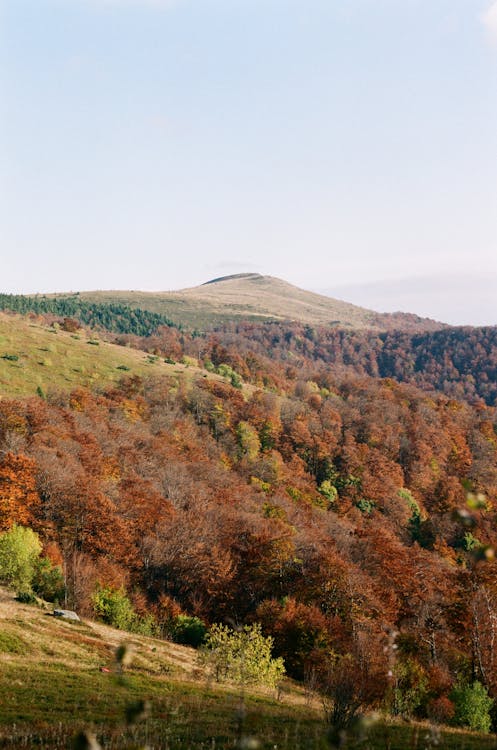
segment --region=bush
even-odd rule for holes
[[[36,564],[32,581],[32,588],[36,594],[47,601],[52,602],[60,602],[64,600],[65,592],[65,585],[62,570],[57,566],[54,567],[48,558],[44,557],[39,559]]]
[[[407,719],[412,717],[420,708],[426,700],[428,695],[428,679],[423,667],[414,659],[409,658],[397,662],[394,669],[396,682],[394,690],[394,699],[393,712]]]
[[[128,598],[124,589],[114,590],[109,587],[98,588],[93,597],[93,607],[96,615],[102,619],[107,624],[119,629],[126,630],[130,629],[136,616],[130,600]]]
[[[284,663],[282,658],[273,659],[271,655],[273,643],[273,638],[262,636],[260,624],[247,625],[237,631],[220,624],[215,624],[210,629],[205,639],[205,644],[200,651],[199,658],[200,663],[210,668],[217,681],[228,681],[243,685],[264,685],[274,688],[285,673]]]
[[[446,696],[441,696],[430,701],[427,713],[429,719],[438,724],[448,724],[453,720],[455,713],[455,707],[452,701]]]
[[[332,732],[340,734],[354,725],[360,715],[379,705],[385,693],[385,672],[382,664],[375,666],[373,662],[366,659],[359,647],[355,646],[356,654],[337,655],[329,661],[328,669],[319,671],[316,677],[317,687],[320,693],[326,719]]]
[[[150,614],[140,617],[136,613],[129,629],[131,632],[150,637],[155,637],[160,635],[160,629],[153,615]]]
[[[38,535],[31,529],[20,526],[14,524],[10,530],[0,534],[0,580],[4,583],[22,593],[31,591],[33,579],[36,567],[42,548]]]
[[[19,592],[16,596],[17,601],[23,604],[37,604],[37,597],[33,593],[26,591],[22,591],[24,592]]]
[[[458,684],[451,693],[450,698],[455,705],[454,724],[461,726],[466,726],[473,730],[488,733],[491,727],[491,717],[490,712],[494,702],[488,695],[487,689],[478,681],[470,685]]]
[[[261,623],[263,630],[274,638],[274,651],[283,658],[289,675],[299,680],[303,680],[310,668],[319,669],[328,665],[332,652],[332,641],[329,631],[329,624],[325,616],[318,607],[298,602],[292,598],[288,598],[282,602],[271,600],[264,601],[257,609],[256,616]]]
[[[95,614],[99,617],[107,624],[119,629],[148,636],[157,635],[159,630],[156,621],[152,615],[141,617],[136,613],[124,589],[115,590],[109,587],[99,587],[94,594],[92,600]]]
[[[201,619],[197,617],[180,614],[174,618],[171,633],[172,640],[177,643],[191,646],[197,648],[204,642],[207,631],[207,628]]]

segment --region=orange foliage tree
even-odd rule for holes
[[[35,526],[35,515],[41,501],[36,490],[36,479],[35,472],[36,466],[34,460],[24,455],[15,455],[10,452],[5,454],[0,463],[0,530],[3,531],[10,528],[15,524],[26,526]]]

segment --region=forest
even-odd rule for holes
[[[108,614],[113,603],[126,601],[135,627],[170,638],[179,622],[206,628],[216,623],[260,624],[265,635],[273,636],[275,656],[283,657],[288,674],[308,684],[348,684],[360,706],[388,705],[393,714],[451,720],[457,708],[454,691],[479,685],[497,698],[495,630],[497,603],[493,554],[496,543],[497,460],[497,422],[495,409],[480,400],[474,404],[384,378],[355,374],[347,368],[318,367],[315,379],[303,379],[312,361],[307,357],[295,369],[276,356],[265,373],[266,360],[230,345],[225,334],[226,349],[215,336],[201,354],[206,368],[200,378],[127,378],[119,386],[92,391],[81,388],[20,400],[0,399],[0,531],[29,527],[39,534],[49,569],[63,571],[57,595],[83,615]],[[180,356],[171,338],[184,349],[208,341],[165,328],[170,355]],[[242,383],[242,378],[265,381],[264,387]],[[213,379],[208,370],[225,373]],[[41,591],[50,577],[46,569]],[[149,347],[167,346],[150,340]]]
[[[283,388],[285,379],[306,378],[325,380],[330,372],[391,379],[417,386],[425,391],[445,393],[449,397],[477,404],[482,401],[489,405],[497,404],[497,327],[451,327],[415,334],[399,330],[382,333],[345,330],[331,327],[313,327],[296,323],[262,323],[246,322],[217,328],[211,332],[199,333],[160,328],[155,334],[145,338],[121,336],[116,340],[150,351],[179,359],[185,353],[203,360],[209,359],[216,364],[229,363],[243,378],[256,385]]]
[[[434,331],[353,331],[295,323],[249,322],[227,324],[208,331],[184,331],[157,314],[117,305],[92,304],[78,300],[1,296],[1,307],[28,314],[33,321],[71,332],[93,325],[101,338],[187,368],[165,376],[126,376],[118,385],[43,391],[28,399],[0,398],[0,569],[8,551],[27,544],[26,529],[39,540],[40,564],[20,593],[28,600],[34,593],[119,627],[199,646],[209,629],[223,624],[258,627],[273,640],[275,657],[283,659],[287,674],[306,685],[332,693],[335,705],[356,710],[384,707],[392,714],[490,729],[488,708],[497,697],[497,591],[494,556],[497,540],[497,328],[444,328]],[[476,723],[460,712],[472,701],[487,706]]]
[[[140,336],[148,336],[155,332],[161,326],[168,326],[172,324],[167,317],[156,313],[119,304],[105,304],[93,303],[82,300],[78,294],[57,297],[37,296],[33,297],[29,296],[8,294],[0,294],[0,310],[24,314],[45,315],[53,318],[72,319],[76,322],[94,329],[100,329],[116,333],[128,333]]]

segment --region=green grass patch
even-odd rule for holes
[[[101,340],[78,338],[67,332],[59,331],[57,343],[53,340],[52,329],[29,322],[20,316],[5,315],[0,312],[0,341],[5,343],[4,351],[0,353],[0,396],[18,397],[35,395],[40,387],[45,394],[54,389],[69,390],[78,386],[90,386],[96,382],[103,385],[118,382],[126,373],[146,376],[150,371],[150,365],[144,358],[143,352],[111,344]],[[169,375],[172,368],[163,362],[157,362],[157,369]]]
[[[27,643],[18,636],[17,635],[4,630],[0,630],[0,653],[22,655],[27,653],[29,649]]]

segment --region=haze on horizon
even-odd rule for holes
[[[255,270],[380,311],[403,310],[458,324],[497,324],[497,179],[497,3],[488,0],[241,0],[0,0],[0,142],[3,148],[0,185],[2,291],[24,293],[97,289],[169,290],[193,286],[216,276]]]

